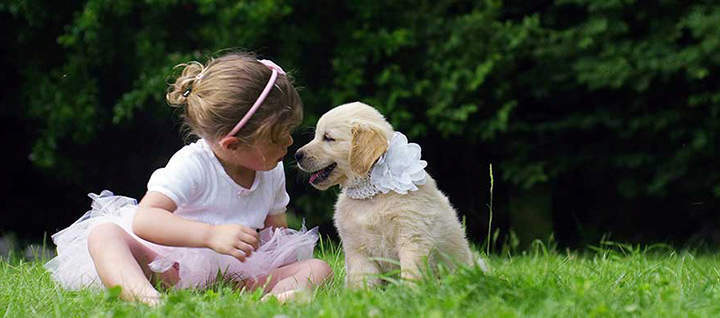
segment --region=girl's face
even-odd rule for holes
[[[289,133],[286,133],[276,144],[269,140],[262,140],[258,141],[253,145],[249,147],[242,147],[237,149],[236,163],[244,167],[257,171],[268,171],[274,169],[277,165],[287,153],[287,148],[293,143],[293,139]]]

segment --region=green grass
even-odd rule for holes
[[[341,288],[344,275],[342,254],[337,247],[323,243],[317,253],[334,267],[336,277],[332,283],[316,291],[312,303],[281,305],[273,301],[266,303],[259,302],[259,293],[241,293],[222,286],[206,291],[171,291],[165,294],[164,304],[157,308],[117,300],[117,291],[91,291],[69,292],[56,287],[39,262],[0,261],[0,317],[37,316],[78,317],[136,316],[167,317],[396,317],[613,317],[617,316],[672,317],[720,317],[720,255],[673,250],[666,247],[641,248],[617,244],[605,244],[581,253],[556,251],[536,243],[529,252],[488,257],[493,272],[486,274],[476,268],[465,268],[441,278],[428,278],[416,283],[391,283],[379,289],[350,291]]]

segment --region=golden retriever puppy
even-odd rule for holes
[[[342,189],[335,207],[334,222],[342,241],[346,259],[346,283],[348,287],[359,287],[365,284],[374,285],[380,282],[377,274],[400,269],[401,277],[408,279],[417,278],[421,267],[426,263],[433,267],[441,261],[451,268],[458,264],[473,264],[473,256],[456,213],[446,196],[439,191],[433,178],[424,171],[427,162],[420,160],[420,146],[408,142],[404,135],[394,131],[391,126],[375,108],[359,102],[355,102],[338,106],[326,113],[319,119],[313,140],[299,149],[295,155],[299,169],[311,173],[309,181],[316,189],[325,190],[337,184]],[[480,267],[485,268],[483,261],[478,259]]]

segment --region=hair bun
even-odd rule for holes
[[[193,86],[198,78],[198,76],[205,68],[204,64],[194,61],[187,63],[179,64],[174,68],[183,67],[181,75],[177,78],[173,84],[170,84],[166,97],[167,102],[173,107],[181,107],[187,104],[187,100],[192,93]]]

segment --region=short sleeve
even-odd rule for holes
[[[273,171],[274,185],[275,185],[274,194],[274,200],[270,211],[269,212],[270,215],[275,215],[280,214],[285,212],[290,199],[288,194],[286,190],[285,173],[284,168],[281,161]]]
[[[193,153],[184,147],[173,156],[165,167],[158,169],[151,175],[147,185],[148,191],[153,191],[161,193],[173,200],[177,207],[184,206],[197,196],[202,184],[204,175],[201,156],[197,153]]]

